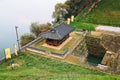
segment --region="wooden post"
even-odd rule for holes
[[[15,26],[16,31],[16,35],[17,39],[18,47],[19,50],[17,51],[20,51],[20,46],[18,34],[18,29],[17,31],[18,27],[19,26]]]

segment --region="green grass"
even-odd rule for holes
[[[11,70],[10,64],[11,60],[9,60],[1,64],[0,65],[0,80],[42,80],[40,79],[45,80],[118,80],[120,79],[119,76],[108,75],[108,74],[101,72],[96,71],[86,68],[81,67],[76,65],[74,65],[67,63],[59,61],[54,60],[47,58],[42,57],[35,54],[30,53],[26,52],[25,54],[25,52],[21,52],[18,57],[12,59],[16,62],[14,63],[19,65],[16,68],[15,66],[15,70]]]
[[[86,29],[87,30],[94,31],[95,29],[95,27],[96,25],[88,23],[82,23],[78,22],[74,21],[76,22],[71,22],[70,26],[75,26],[75,29],[78,30]]]
[[[80,17],[82,16],[84,12],[80,13],[76,18],[76,19],[78,22],[82,22],[96,24],[108,25],[115,26],[120,26],[120,0],[101,0],[101,2],[99,2],[97,6],[85,17],[83,18],[84,17]]]

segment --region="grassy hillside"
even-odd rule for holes
[[[120,79],[119,76],[115,76],[106,74],[107,73],[100,72],[85,68],[75,65],[70,64],[63,62],[57,61],[50,59],[39,56],[34,54],[28,53],[20,53],[20,56],[15,58],[14,57],[15,65],[16,65],[15,70],[11,70],[10,62],[12,61],[9,60],[1,64],[0,65],[0,80],[42,80],[40,79],[45,80],[57,80],[55,79],[60,80],[118,80]]]
[[[80,13],[76,18],[77,21],[80,22],[90,23],[97,24],[109,25],[116,26],[120,26],[120,0],[101,0],[98,4],[87,16],[83,18],[84,17],[80,17],[88,10],[82,10],[84,11]]]
[[[95,27],[96,25],[88,23],[82,23],[74,21],[75,22],[71,22],[70,25],[70,26],[74,26],[76,30],[80,30],[85,29],[85,30],[94,31],[95,29]]]

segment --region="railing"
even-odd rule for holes
[[[35,50],[43,52],[48,52],[45,50],[32,47],[26,47],[33,50]]]
[[[0,61],[1,64],[4,60],[5,62],[5,58],[1,58]]]
[[[51,52],[51,54],[61,57],[64,57],[67,53],[69,50],[68,48],[65,52],[61,53]]]
[[[33,49],[34,48],[30,47],[29,46],[33,45],[33,44],[38,42],[39,41],[43,39],[40,37],[34,40],[22,47],[21,48],[20,50],[22,50],[28,47]],[[1,64],[4,60],[5,62],[5,57],[4,55],[1,59],[0,57],[0,62]],[[10,55],[14,55],[14,53],[13,53]],[[44,51],[43,49],[42,51]],[[40,49],[39,48],[39,50],[40,50]]]
[[[34,40],[22,47],[21,46],[21,50],[22,50],[36,43],[41,40],[43,39],[40,37]]]
[[[5,55],[4,57],[0,59],[0,63],[4,62],[6,60]],[[13,52],[11,55],[12,57],[16,55],[14,54]]]
[[[53,52],[49,52],[45,50],[32,47],[27,47],[26,50],[27,50],[39,53],[45,53],[43,54],[47,53],[58,57],[64,57],[66,54],[67,56],[67,54],[69,50],[69,49],[66,50],[62,53]]]

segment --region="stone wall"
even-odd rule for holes
[[[104,59],[101,61],[101,65],[106,66],[108,68],[108,72],[109,71],[120,74],[120,35],[112,34],[103,34],[103,35],[99,37],[97,36],[89,35],[85,36],[85,37],[82,42],[79,43],[79,44],[74,50],[72,54],[73,55],[79,57],[80,57],[80,62],[85,63],[87,59],[88,54],[90,54],[98,57],[102,57]]]
[[[85,63],[87,60],[88,52],[87,47],[85,41],[85,40],[84,38],[74,50],[72,53],[72,55],[79,57],[80,57],[80,63]]]
[[[87,60],[88,54],[90,54],[98,57],[102,57],[103,58],[106,51],[104,47],[100,44],[100,37],[93,36],[89,35],[85,36],[84,38],[74,50],[72,53],[72,55],[79,57],[80,57],[80,61],[81,63],[85,63]]]
[[[86,41],[88,52],[89,54],[99,57],[104,57],[104,55],[106,51],[104,47],[100,44],[100,40],[101,38],[100,37],[91,35],[87,35],[86,37]]]
[[[107,34],[104,34],[101,40],[101,44],[103,45],[105,49],[109,51],[114,52],[116,53],[120,48],[120,35],[116,35],[112,34],[111,35]]]
[[[120,73],[120,35],[118,35],[110,34],[112,35],[108,34],[104,34],[101,40],[101,43],[107,51],[106,52],[104,57],[101,63],[102,64],[107,65],[109,67],[110,71],[114,72],[115,73]]]

